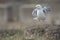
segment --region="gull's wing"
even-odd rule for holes
[[[32,16],[35,17],[37,16],[37,10],[35,8],[32,13]]]
[[[51,10],[51,8],[47,6],[45,6],[44,5],[43,10],[44,13],[52,11]]]

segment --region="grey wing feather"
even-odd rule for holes
[[[34,18],[35,17],[37,16],[37,10],[33,10],[32,14]]]

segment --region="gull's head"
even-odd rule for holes
[[[34,7],[38,8],[42,8],[43,7],[39,4],[38,4]]]

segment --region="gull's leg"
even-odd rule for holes
[[[44,20],[39,20],[39,25],[43,25],[44,24]]]
[[[39,23],[39,19],[36,17],[37,18],[33,18],[34,25],[37,27],[39,25],[38,21]]]

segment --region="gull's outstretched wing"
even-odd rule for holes
[[[51,10],[51,8],[47,6],[45,6],[44,5],[43,10],[44,13],[52,11]]]

